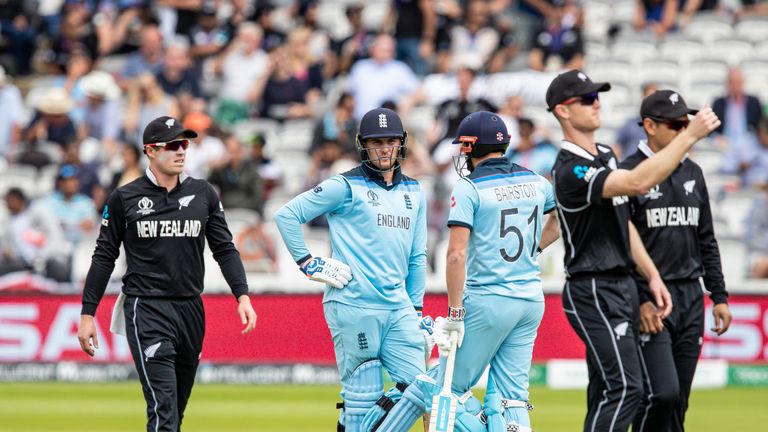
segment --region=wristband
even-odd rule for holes
[[[448,310],[447,319],[453,321],[463,321],[465,316],[465,308],[463,307],[456,308],[452,307],[449,307]]]

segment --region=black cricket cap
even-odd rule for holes
[[[162,116],[151,121],[146,127],[143,134],[143,142],[145,145],[172,141],[181,135],[185,138],[195,138],[199,135],[194,131],[190,129],[185,129],[177,119],[167,116]]]
[[[598,92],[604,92],[611,89],[610,83],[604,82],[593,83],[590,78],[580,70],[571,70],[557,76],[550,84],[546,93],[546,101],[549,112],[553,111],[555,106],[572,98]]]
[[[505,145],[509,144],[510,138],[505,123],[497,114],[486,111],[479,111],[470,114],[463,119],[457,129],[457,135],[452,144],[458,144],[465,141],[469,138],[475,139],[474,144],[479,145]]]
[[[361,140],[372,138],[405,137],[405,132],[401,120],[398,114],[392,110],[387,108],[377,108],[369,111],[362,117],[359,128],[359,135]]]
[[[674,91],[670,90],[658,90],[645,98],[642,102],[640,112],[641,118],[645,118],[666,119],[673,120],[689,114],[696,115],[698,111],[688,107],[680,94]]]

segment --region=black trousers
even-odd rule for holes
[[[147,431],[156,432],[162,431],[179,432],[186,406],[192,390],[202,348],[205,329],[205,317],[201,297],[186,299],[142,298],[128,296],[125,301],[124,308],[126,319],[127,339],[142,386],[144,397],[147,404]]]
[[[591,432],[627,431],[635,416],[642,393],[642,378],[637,340],[638,328],[638,300],[636,286],[631,277],[570,278],[566,283],[563,295],[563,306],[570,324],[586,346],[589,381],[587,399],[588,409],[583,430]]]
[[[700,354],[704,327],[704,301],[701,286],[698,280],[688,281],[667,281],[666,283],[673,300],[673,311],[664,321],[664,328],[661,333],[654,335],[640,335],[641,359],[644,375],[644,396],[633,425],[633,431],[658,432],[682,431],[694,374]]]

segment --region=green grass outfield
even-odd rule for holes
[[[0,383],[0,431],[79,431],[141,431],[144,423],[143,413],[144,405],[137,382],[107,384],[37,383]],[[334,406],[338,396],[338,388],[329,386],[247,386],[206,384],[196,386],[184,421],[184,432],[207,431],[323,431],[335,431],[336,413]],[[768,388],[730,388],[718,390],[701,390],[693,392],[686,429],[696,432],[715,431],[761,431],[768,422]],[[531,388],[532,400],[537,405],[532,415],[533,426],[539,432],[579,431],[584,411],[584,391],[555,391],[536,386]],[[420,424],[414,431],[422,431]]]

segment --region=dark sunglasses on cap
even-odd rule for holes
[[[664,119],[649,117],[652,120],[657,123],[664,124],[670,129],[674,131],[679,131],[688,127],[690,123],[690,119]]]
[[[145,146],[150,147],[156,147],[163,148],[169,151],[177,151],[180,147],[186,150],[189,146],[189,139],[180,139],[178,140],[174,140],[169,142],[161,143],[145,144]]]
[[[593,105],[596,100],[599,100],[599,95],[597,92],[589,93],[585,95],[580,96],[571,98],[561,103],[564,105],[569,105],[578,102],[581,104],[579,105],[589,106]]]

